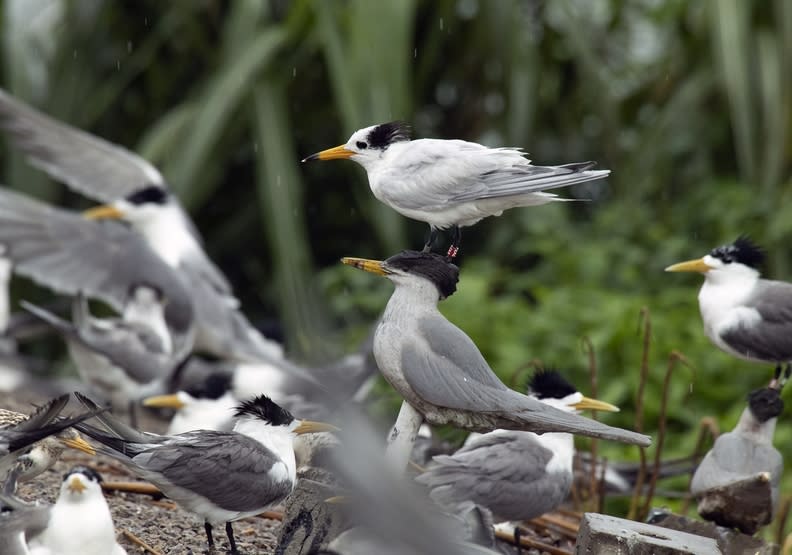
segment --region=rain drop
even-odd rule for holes
[[[441,17],[439,20],[439,28],[442,32],[444,29],[444,19]]]
[[[127,41],[127,52],[130,53],[132,52],[132,43],[131,41]]]

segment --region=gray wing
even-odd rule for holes
[[[648,438],[640,434],[608,426],[578,415],[561,411],[508,388],[498,379],[489,367],[478,349],[468,336],[441,316],[424,317],[417,325],[425,341],[404,343],[402,354],[402,364],[405,377],[412,388],[422,399],[437,406],[495,415],[503,417],[522,429],[540,432],[551,431],[561,431],[647,445]]]
[[[156,478],[148,473],[157,473],[170,483],[197,493],[229,510],[250,511],[281,500],[291,491],[292,483],[288,481],[273,483],[267,479],[267,472],[281,460],[260,443],[244,435],[232,432],[218,432],[202,430],[173,436],[168,443],[145,450],[131,459],[134,464],[145,471],[149,480],[157,484]]]
[[[145,160],[122,147],[115,145],[51,118],[15,99],[6,92],[0,89],[0,124],[6,131],[17,148],[24,152],[32,164],[73,189],[91,198],[104,202],[117,200],[147,186],[165,187],[164,179],[158,170]]]
[[[131,284],[149,283],[161,290],[167,299],[166,316],[169,326],[181,331],[189,329],[193,317],[192,301],[180,277],[158,256],[154,253],[141,236],[117,222],[105,221],[89,221],[74,213],[59,209],[0,187],[0,241],[7,249],[5,255],[13,261],[15,271],[59,292],[72,295],[83,293],[87,296],[100,299],[119,311],[123,309]]]
[[[753,294],[746,300],[746,304],[756,309],[762,318],[761,325],[753,328],[737,327],[721,333],[721,337],[730,347],[738,352],[750,357],[779,362],[792,361],[792,284],[769,280],[760,280]]]
[[[771,474],[771,484],[778,485],[781,476],[783,467],[783,459],[779,452],[770,445],[759,444],[739,434],[729,432],[718,437],[712,448],[704,458],[694,474],[691,484],[691,492],[695,495],[713,488],[751,477],[760,472],[767,472]]]
[[[545,470],[554,453],[536,441],[536,436],[528,433],[507,431],[487,434],[450,456],[443,455],[433,458],[437,465],[416,480],[432,488],[431,497],[443,505],[452,506],[470,501],[488,508],[500,519],[526,519],[538,516],[555,508],[567,498],[572,480],[572,472],[548,474]]]
[[[493,169],[479,175],[475,186],[470,187],[467,191],[451,198],[449,202],[454,203],[520,195],[545,191],[603,178],[609,176],[610,170],[591,171],[596,162],[585,162],[556,166],[544,166],[524,165]]]

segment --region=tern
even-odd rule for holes
[[[567,200],[545,191],[607,177],[609,170],[592,170],[594,162],[575,163],[558,166],[534,166],[519,148],[489,148],[476,143],[459,140],[424,139],[412,140],[409,127],[402,122],[390,122],[364,128],[354,132],[346,144],[307,156],[303,161],[318,160],[351,159],[366,169],[371,190],[376,198],[406,217],[429,223],[430,235],[424,250],[430,249],[439,229],[452,229],[452,239],[448,254],[452,259],[457,253],[461,237],[460,227],[470,226],[489,216],[500,216],[505,209],[523,206],[536,206],[555,201]]]
[[[538,432],[566,432],[616,440],[641,445],[648,445],[651,438],[634,432],[611,427],[575,414],[563,411],[510,389],[496,376],[470,337],[444,317],[438,310],[438,302],[455,292],[459,269],[444,257],[433,253],[404,251],[383,261],[349,258],[342,259],[343,263],[387,278],[396,285],[374,336],[374,355],[382,375],[427,422],[434,425],[451,424],[474,431],[488,432],[498,428]]]
[[[329,424],[295,419],[291,413],[263,395],[237,405],[233,432],[198,430],[171,436],[139,432],[109,415],[97,416],[112,434],[108,434],[90,425],[80,425],[78,429],[103,445],[99,451],[119,461],[141,477],[154,484],[171,499],[203,520],[210,550],[214,547],[212,528],[214,524],[224,523],[232,553],[238,554],[231,522],[258,514],[284,500],[292,492],[296,479],[296,464],[292,442],[300,434],[338,430]],[[91,410],[96,406],[90,399],[78,394],[79,399]]]
[[[792,361],[792,284],[780,281],[761,279],[759,269],[765,258],[765,252],[745,236],[740,236],[734,243],[718,247],[702,258],[674,264],[665,269],[669,272],[702,272],[705,279],[698,296],[700,310],[706,335],[717,348],[741,359],[756,362],[775,364],[777,368]]]
[[[0,475],[6,476],[9,470],[13,469],[18,461],[21,462],[21,466],[17,466],[15,474],[30,476],[30,472],[46,470],[43,465],[51,464],[50,455],[46,446],[41,449],[32,451],[23,461],[18,460],[26,454],[21,452],[39,441],[61,432],[82,421],[95,415],[103,410],[96,407],[90,411],[78,416],[58,419],[59,414],[69,401],[69,395],[65,394],[51,400],[39,408],[29,416],[14,424],[8,424],[0,429]],[[89,453],[94,454],[93,449],[83,441],[70,437],[69,445]]]
[[[27,542],[38,535],[46,528],[50,514],[50,506],[43,504],[33,504],[27,503],[9,494],[0,494],[0,552],[4,555],[30,555]]]
[[[21,306],[51,327],[64,338],[82,379],[105,399],[109,400],[115,412],[129,412],[135,426],[136,404],[141,398],[164,391],[173,369],[181,362],[172,355],[172,342],[164,317],[164,300],[161,293],[145,285],[134,286],[125,308],[125,318],[96,318],[91,315],[86,299],[80,294],[73,301],[72,322],[67,321],[40,307],[24,301]]]
[[[84,440],[78,432],[71,428],[67,428],[51,436],[47,437],[34,444],[23,454],[17,457],[15,479],[19,481],[24,481],[32,479],[53,466],[67,447],[75,449],[91,455],[95,455],[95,451],[88,442]],[[0,408],[0,431],[10,429],[21,424],[30,418],[31,416],[18,412]],[[0,480],[4,479],[13,464],[6,464],[7,469],[0,465]],[[63,396],[55,405],[68,402],[68,396]]]
[[[784,404],[780,397],[780,388],[771,386],[752,391],[748,396],[748,403],[734,429],[717,437],[713,446],[707,453],[693,475],[690,487],[691,493],[697,498],[705,497],[710,490],[753,478],[759,475],[765,476],[770,485],[771,504],[763,522],[733,522],[728,519],[729,515],[724,512],[712,515],[719,525],[729,527],[760,526],[771,521],[778,505],[780,482],[783,472],[784,463],[782,455],[772,444],[778,416],[783,412]],[[743,531],[752,535],[755,529]],[[702,512],[701,504],[698,512]]]
[[[106,204],[85,212],[85,217],[93,219],[122,219],[130,224],[146,241],[154,252],[179,273],[193,299],[197,323],[196,348],[220,356],[252,361],[282,356],[281,345],[262,337],[239,310],[239,305],[226,278],[205,252],[197,229],[176,197],[170,192],[163,176],[152,164],[126,149],[46,116],[0,90],[0,124],[7,132],[12,141],[28,158],[30,163],[77,192]]]
[[[234,410],[239,403],[231,391],[231,375],[214,371],[202,381],[193,384],[187,389],[178,391],[174,394],[153,396],[143,400],[143,406],[158,408],[170,408],[176,410],[169,424],[166,435],[174,435],[193,430],[199,430],[230,431],[233,427]]]
[[[193,346],[194,326],[193,301],[185,284],[176,272],[161,259],[138,234],[116,222],[99,222],[86,220],[78,214],[53,207],[5,188],[0,188],[0,242],[5,248],[5,255],[14,262],[13,271],[57,292],[70,295],[80,294],[105,302],[125,317],[140,320],[133,307],[128,308],[131,294],[144,285],[159,292],[165,301],[164,318],[171,336],[173,356],[181,357],[189,353]],[[148,322],[153,328],[159,325],[154,322]]]
[[[49,511],[49,518],[46,528],[29,543],[31,555],[126,555],[126,550],[117,543],[113,521],[101,487],[102,477],[94,470],[84,466],[76,466],[66,473],[62,482],[58,499]]]
[[[553,510],[567,499],[573,480],[573,460],[574,448],[573,435],[566,433],[548,433],[540,435],[533,433],[499,429],[475,438],[452,455],[438,455],[433,459],[436,464],[415,479],[430,488],[430,495],[440,506],[453,510],[469,502],[485,507],[491,511],[496,521],[516,521],[528,520]],[[536,371],[530,382],[530,396],[550,406],[570,412],[586,409],[616,412],[620,410],[613,405],[585,397],[555,370]]]

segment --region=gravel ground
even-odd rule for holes
[[[144,551],[125,536],[124,531],[131,532],[161,554],[198,554],[206,552],[206,539],[202,521],[165,500],[157,502],[148,495],[114,492],[105,495],[113,517],[119,542],[131,554]],[[63,475],[72,467],[78,464],[90,466],[101,474],[105,482],[128,481],[138,481],[135,476],[126,471],[123,466],[109,458],[101,455],[92,457],[77,451],[67,450],[59,462],[51,469],[31,481],[19,484],[18,494],[21,498],[30,501],[39,500],[54,503],[58,495]],[[248,554],[265,554],[274,552],[280,521],[256,517],[239,520],[234,524],[235,536],[240,552]],[[0,393],[0,407],[30,413],[30,403],[40,403],[45,399],[29,393],[16,392],[12,394]],[[163,432],[167,424],[149,415],[142,415],[140,428],[148,431]],[[216,526],[214,532],[215,543],[219,553],[227,552],[228,545],[224,527]],[[79,413],[79,404],[73,400],[63,414]]]

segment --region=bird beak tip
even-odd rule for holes
[[[155,408],[166,408],[179,409],[183,408],[184,404],[176,394],[172,394],[170,395],[161,395],[149,397],[142,401],[143,406]]]
[[[294,429],[294,433],[299,435],[311,433],[328,432],[337,432],[341,430],[331,424],[320,422],[304,420]]]
[[[606,402],[590,398],[584,397],[578,402],[571,406],[577,410],[594,410],[608,412],[620,412],[619,407]]]
[[[693,272],[704,273],[708,272],[711,268],[703,259],[695,259],[674,264],[665,268],[664,272]]]
[[[85,439],[81,438],[71,438],[63,440],[63,443],[69,447],[83,452],[92,456],[96,455],[96,451],[94,447],[89,444]]]
[[[371,260],[351,257],[345,257],[340,260],[341,262],[346,265],[352,266],[361,270],[383,276],[387,274],[387,272],[382,261]]]

